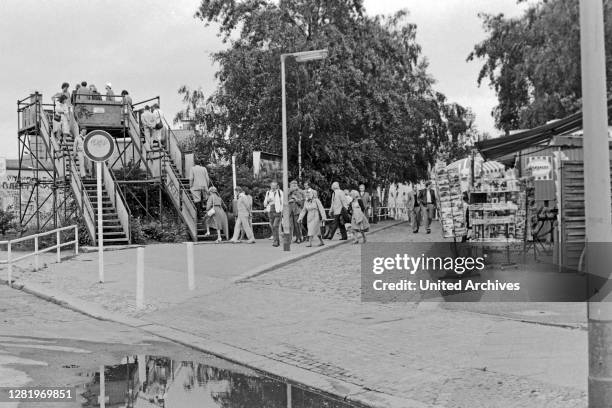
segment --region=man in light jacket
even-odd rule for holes
[[[237,217],[231,242],[236,243],[240,242],[239,237],[241,229],[244,230],[248,239],[247,243],[255,243],[254,235],[251,226],[250,219],[252,215],[252,203],[250,199],[239,186],[235,189],[238,196],[237,205]]]
[[[270,190],[267,191],[264,201],[265,210],[268,214],[270,225],[272,230],[273,246],[276,247],[280,246],[280,229],[283,206],[283,192],[278,187],[278,183],[274,181],[270,185]]]
[[[197,161],[195,165],[191,168],[189,177],[190,189],[194,203],[196,204],[196,207],[202,207],[203,203],[205,205],[207,198],[209,185],[210,181],[208,172],[206,167],[202,166],[201,162]]]
[[[141,115],[141,121],[145,134],[145,141],[151,144],[150,148],[159,148],[159,140],[156,140],[155,126],[157,122],[157,118],[148,105],[146,105]]]
[[[332,185],[333,194],[332,196],[330,214],[333,218],[332,224],[328,234],[327,233],[326,239],[332,240],[338,227],[340,230],[341,236],[341,240],[347,240],[347,232],[345,226],[346,219],[344,219],[347,214],[348,201],[345,194],[340,188],[338,182],[333,182]]]

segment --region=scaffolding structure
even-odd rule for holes
[[[36,92],[17,102],[19,168],[17,176],[17,184],[19,188],[19,223],[24,230],[37,233],[49,228],[55,228],[84,218],[94,243],[96,226],[93,219],[96,211],[89,197],[93,180],[75,173],[80,173],[71,142],[80,131],[104,130],[112,136],[116,143],[116,152],[105,164],[107,199],[112,206],[120,209],[114,213],[121,219],[128,240],[132,213],[140,217],[161,218],[169,204],[187,226],[193,240],[198,240],[198,225],[197,214],[186,185],[186,177],[193,162],[193,154],[181,152],[178,141],[166,122],[167,142],[166,146],[153,147],[154,143],[144,130],[140,119],[146,103],[159,104],[161,98],[157,97],[131,105],[123,97],[118,101],[91,97],[74,100],[68,114],[71,136],[57,132],[56,105],[43,103],[42,94]],[[104,226],[105,231],[119,226]]]
[[[17,102],[18,122],[18,159],[19,167],[17,177],[17,184],[19,188],[19,223],[24,228],[34,226],[36,233],[48,227],[57,228],[74,216],[76,210],[69,202],[69,185],[66,180],[65,173],[65,159],[57,155],[61,153],[53,151],[47,143],[43,135],[45,128],[50,126],[50,116],[54,114],[54,105],[42,104],[42,95],[37,92]],[[52,211],[43,211],[50,206]]]

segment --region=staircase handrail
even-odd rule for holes
[[[180,216],[185,223],[191,236],[195,241],[197,238],[197,211],[190,194],[183,186],[180,180],[182,174],[178,174],[170,164],[172,159],[179,170],[182,166],[183,160],[177,137],[169,128],[170,127],[164,117],[163,120],[168,130],[169,135],[167,142],[168,148],[168,152],[163,149],[156,150],[152,149],[153,142],[145,131],[144,136],[145,140],[144,147],[146,154],[158,155],[163,171],[161,175],[163,184]],[[132,105],[129,117],[131,131],[135,132],[137,128],[139,136],[142,132],[134,106],[155,100],[159,101],[159,97],[155,97]]]
[[[42,138],[47,147],[47,151],[50,155],[54,167],[54,171],[61,177],[65,177],[65,162],[61,162],[64,157],[63,152],[60,144],[53,132],[53,129],[46,114],[46,113],[42,107],[44,106],[40,101],[40,111],[36,114],[39,114],[40,126],[42,134]]]
[[[128,120],[125,123],[129,135],[136,147],[136,149],[145,166],[148,175],[153,175],[148,163],[146,156],[146,152],[144,147],[140,138],[141,132],[138,122],[135,117],[135,114],[132,107],[128,104],[124,102],[124,111]],[[143,151],[145,152],[143,157]]]
[[[152,155],[152,141],[149,137],[147,133],[142,131],[140,124],[140,121],[136,114],[136,111],[132,110],[133,114],[128,116],[128,120],[130,121],[130,125],[128,131],[134,133],[134,137],[138,136],[139,137],[144,137],[144,143],[141,142],[145,155],[145,159],[149,173],[153,178],[161,178],[161,156],[154,158],[149,158],[149,155]],[[159,160],[159,171],[155,172],[154,170],[158,170],[157,166],[153,165],[149,165],[148,160],[152,161]]]
[[[164,168],[166,176],[164,183],[171,199],[174,203],[186,225],[190,234],[195,241],[197,238],[197,211],[194,203],[190,196],[183,186],[174,170],[168,160],[164,160]]]
[[[47,134],[54,152],[56,154],[62,150],[60,145],[57,139],[53,133],[53,130],[45,113],[41,108],[40,116],[41,122],[41,126],[44,126],[46,134]]]
[[[65,156],[59,142],[54,134],[45,112],[41,110],[40,115],[41,130],[43,134],[43,140],[49,143],[53,150],[53,160],[57,172],[62,176],[65,174],[60,173],[60,169],[65,169],[65,160],[68,160],[68,165],[70,168],[70,185],[76,201],[77,205],[80,209],[88,231],[94,245],[96,245],[95,217],[95,213],[89,197],[86,193],[79,171],[70,151]],[[58,157],[61,153],[61,159]],[[64,163],[60,162],[64,159]]]
[[[77,166],[71,155],[68,155],[68,163],[70,167],[70,183],[72,191],[75,197],[75,200],[81,212],[91,239],[94,246],[97,245],[96,226],[96,217],[93,205],[92,204],[86,191]]]
[[[186,169],[184,169],[184,162],[183,153],[180,147],[178,139],[173,131],[170,127],[164,116],[162,120],[167,130],[167,149],[169,154],[178,170],[179,170],[182,177],[187,177]]]
[[[160,101],[160,97],[159,96],[155,96],[146,100],[135,103],[132,104],[132,108],[137,107],[135,106],[143,105],[149,102],[153,101],[157,101],[158,105]],[[139,110],[141,109],[137,109],[135,110]]]
[[[114,176],[106,163],[102,163],[102,175],[103,183],[119,218],[120,223],[128,241],[131,244],[130,225],[131,213],[126,203],[125,197],[122,192],[117,186]]]

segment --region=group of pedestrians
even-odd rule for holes
[[[63,141],[65,135],[72,135],[75,139],[79,133],[79,128],[74,116],[74,105],[80,102],[91,101],[120,101],[132,105],[132,99],[127,90],[122,90],[120,100],[115,96],[111,83],[107,83],[105,87],[106,93],[104,97],[98,92],[96,86],[92,84],[88,85],[87,81],[83,81],[76,85],[74,89],[70,92],[70,84],[66,82],[62,83],[61,91],[52,96],[54,104],[53,131],[58,140]]]
[[[311,188],[308,182],[304,183],[304,187],[300,189],[298,181],[294,180],[289,184],[288,199],[289,232],[287,231],[295,243],[307,242],[307,247],[313,247],[313,241],[318,238],[318,246],[324,245],[324,239],[332,240],[338,229],[342,240],[347,240],[349,231],[352,235],[353,243],[358,244],[361,237],[363,242],[367,242],[366,233],[369,229],[368,215],[371,202],[370,196],[365,190],[365,186],[361,185],[358,191],[341,190],[338,182],[333,182],[331,186],[332,192],[330,215],[332,222],[328,229],[325,224],[327,217],[317,191]],[[280,235],[282,228],[282,219],[284,204],[284,195],[277,182],[272,182],[265,196],[264,205],[272,231],[272,246],[280,246]]]
[[[324,245],[324,239],[332,239],[338,229],[340,233],[340,240],[347,240],[350,232],[355,244],[367,241],[366,234],[369,229],[368,215],[371,203],[370,195],[365,191],[365,185],[360,185],[359,190],[342,191],[338,182],[331,183],[332,192],[330,216],[333,223],[326,229],[327,216],[317,191],[311,188],[307,181],[301,189],[296,179],[290,183],[286,204],[283,192],[276,181],[270,182],[270,188],[266,191],[263,204],[272,233],[270,237],[273,246],[280,247],[283,214],[285,207],[288,215],[288,232],[295,243],[304,243],[311,248],[316,240],[318,246]],[[247,188],[236,187],[235,192],[236,199],[234,209],[236,221],[232,238],[229,237],[227,209],[216,188],[212,185],[207,169],[200,161],[196,161],[190,172],[189,181],[192,198],[196,208],[198,221],[206,225],[206,236],[210,235],[211,224],[215,225],[218,243],[223,241],[222,232],[231,243],[239,243],[245,236],[248,243],[255,243],[253,228],[253,198]]]
[[[91,164],[84,154],[84,140],[87,130],[84,126],[80,128],[75,116],[74,107],[76,103],[87,101],[102,101],[103,97],[97,90],[96,86],[92,84],[88,85],[87,81],[83,81],[76,85],[74,90],[70,91],[70,84],[66,82],[62,83],[60,92],[56,93],[52,98],[54,105],[52,132],[61,145],[66,146],[69,139],[74,141],[72,153],[77,160],[78,170],[81,177],[86,177],[92,175],[92,168]],[[107,83],[105,87],[106,93],[103,100],[110,101],[117,101],[111,83]],[[132,105],[132,99],[127,90],[122,90],[120,102]]]
[[[97,87],[93,84],[88,84],[87,81],[82,81],[81,83],[76,85],[74,91],[72,92],[71,99],[72,103],[79,102],[88,101],[92,100],[99,101],[105,100],[106,101],[115,101],[115,95],[114,91],[110,82],[105,84],[105,92],[104,96],[98,91]]]
[[[196,161],[190,172],[189,179],[190,189],[196,209],[196,215],[197,219],[205,224],[206,230],[205,236],[210,236],[210,231],[211,223],[214,223],[217,231],[217,243],[222,242],[222,234],[225,234],[227,240],[229,238],[229,232],[227,212],[227,208],[220,196],[216,187],[212,186],[208,172],[206,168],[200,161]]]
[[[146,140],[151,140],[152,146],[155,149],[160,148],[166,145],[167,137],[167,129],[165,117],[160,108],[158,102],[150,106],[146,104],[141,114],[141,122],[145,132]]]
[[[408,189],[408,191],[403,193],[402,207],[397,206],[397,202],[393,207],[390,204],[388,209],[392,209],[396,212],[390,216],[401,214],[405,214],[406,220],[410,222],[414,233],[418,233],[422,224],[427,234],[431,233],[431,223],[434,218],[437,205],[437,200],[435,191],[432,187],[431,182],[427,181],[424,188],[417,192],[416,185],[411,185]],[[390,188],[390,196],[393,191]]]

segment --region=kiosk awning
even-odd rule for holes
[[[477,142],[476,146],[485,159],[496,159],[525,149],[534,146],[549,142],[555,135],[570,133],[582,128],[582,111],[565,118],[545,125],[512,135]]]
[[[565,118],[528,130],[511,135],[477,142],[476,146],[485,159],[494,159],[520,151],[533,146],[544,144],[550,141],[554,136],[567,134],[582,129],[582,112],[580,111]],[[612,99],[608,99],[608,115],[612,114]]]

